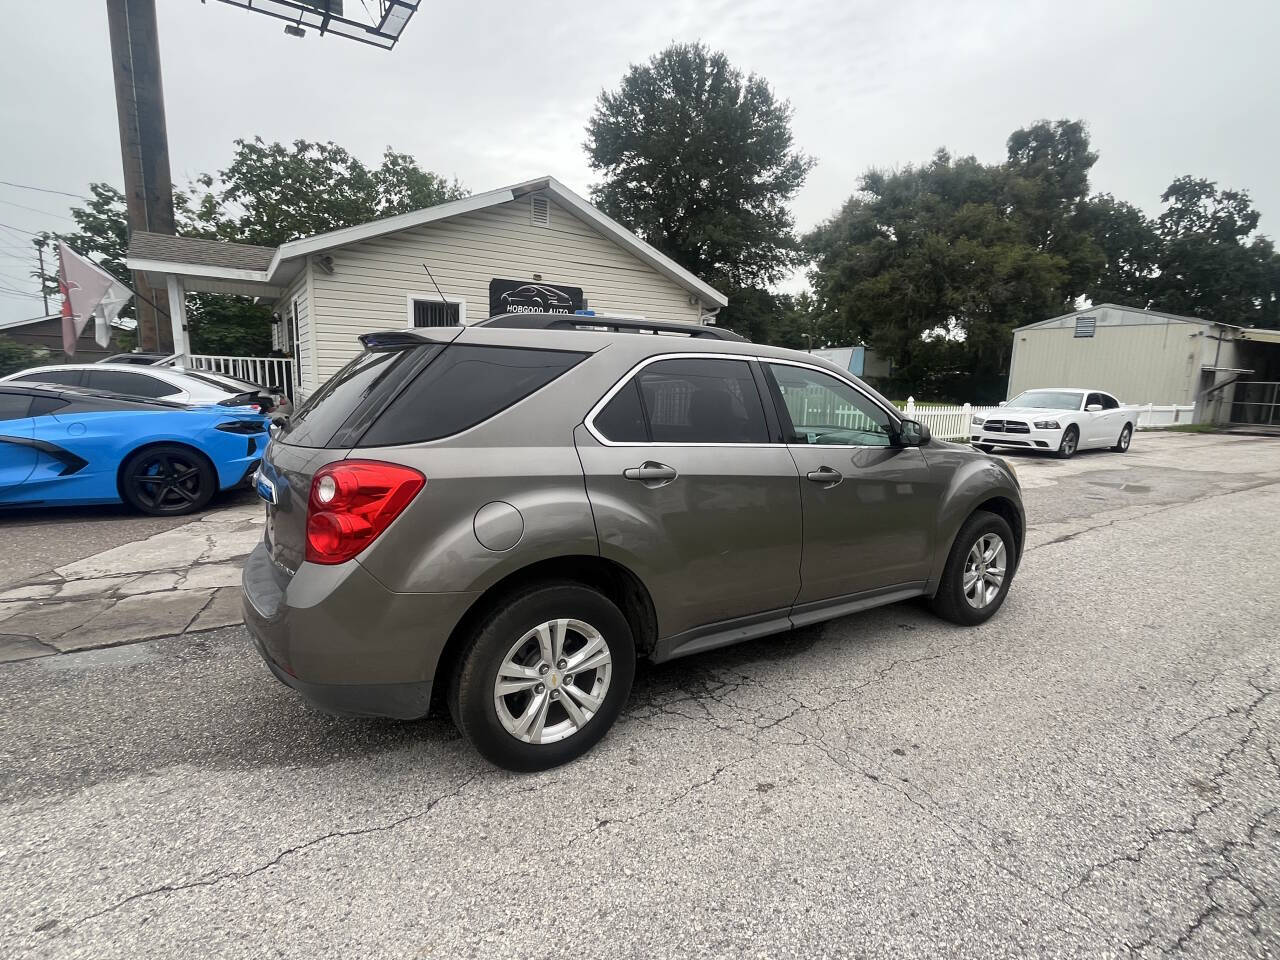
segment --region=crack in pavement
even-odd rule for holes
[[[132,903],[158,895],[164,895],[196,888],[216,886],[229,881],[241,881],[274,867],[287,858],[331,840],[362,836],[392,830],[427,816],[443,801],[460,795],[467,786],[481,777],[482,773],[475,773],[460,782],[454,789],[431,800],[423,809],[375,826],[330,832],[285,849],[266,862],[250,869],[241,871],[231,870],[213,876],[175,884],[166,884],[129,895],[62,928],[64,933],[77,929],[84,924],[120,909]]]
[[[1224,491],[1219,491],[1198,497],[1157,506],[1143,512],[1122,517],[1118,517],[1065,534],[1036,545],[1023,548],[1023,555],[1051,546],[1069,542],[1086,534],[1109,528],[1118,524],[1142,520],[1186,506],[1198,505],[1208,501],[1273,486],[1280,485],[1280,480],[1266,479]]]

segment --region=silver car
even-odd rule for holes
[[[65,386],[80,386],[124,396],[142,397],[192,405],[214,404],[255,407],[261,413],[286,414],[292,410],[287,401],[267,388],[214,373],[166,366],[99,362],[84,364],[66,364],[35,367],[1,378],[0,382],[47,383]]]
[[[422,716],[440,691],[462,733],[491,761],[516,771],[541,769],[574,759],[602,738],[627,701],[638,656],[657,663],[914,597],[926,597],[939,614],[960,624],[981,624],[1003,604],[1023,548],[1024,518],[1018,481],[1005,462],[965,446],[939,441],[846,371],[807,354],[750,343],[711,328],[594,317],[519,314],[464,327],[421,329],[363,336],[364,351],[320,390],[270,442],[256,483],[267,504],[264,539],[247,561],[243,577],[246,622],[263,658],[276,677],[328,711],[408,718]]]

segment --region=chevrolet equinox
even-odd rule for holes
[[[459,729],[489,761],[512,770],[541,770],[581,756],[604,736],[627,702],[638,656],[657,663],[919,596],[947,621],[974,626],[994,615],[1005,599],[1023,547],[1024,517],[1018,480],[1003,460],[936,438],[848,372],[809,354],[751,343],[715,328],[563,314],[517,314],[469,325],[364,335],[362,352],[318,391],[272,438],[255,483],[267,505],[265,532],[244,570],[245,618],[258,649],[274,676],[323,709],[344,714],[414,718],[426,715],[437,684]]]

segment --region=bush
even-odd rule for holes
[[[47,349],[34,347],[14,341],[0,334],[0,376],[4,376],[35,366],[47,363],[51,353]]]

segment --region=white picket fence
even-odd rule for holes
[[[265,387],[280,387],[292,398],[295,382],[292,358],[271,358],[192,354],[187,357],[187,365],[196,370],[203,370],[232,377]]]
[[[947,406],[929,404],[917,405],[913,397],[909,397],[905,405],[899,408],[907,418],[926,424],[932,433],[944,439],[967,439],[970,435],[971,418],[975,415],[987,416],[999,406],[981,406],[968,404]],[[1133,405],[1138,411],[1137,428],[1141,429],[1191,422],[1194,407],[1190,405],[1158,405],[1148,404]]]

